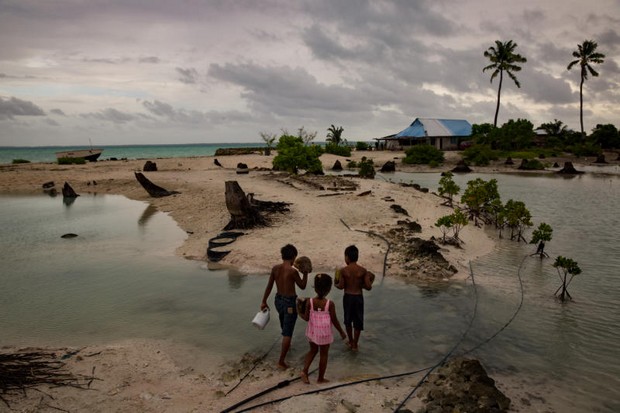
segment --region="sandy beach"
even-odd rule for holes
[[[279,248],[286,243],[295,244],[300,254],[312,258],[314,272],[333,273],[335,266],[343,264],[343,250],[353,243],[360,249],[360,263],[380,277],[406,276],[403,256],[397,249],[389,253],[385,275],[383,267],[387,246],[383,239],[367,234],[374,233],[385,236],[403,220],[417,222],[423,230],[417,236],[424,239],[441,238],[441,231],[433,225],[439,217],[451,213],[439,196],[379,179],[372,180],[346,177],[341,181],[326,179],[303,180],[270,170],[273,156],[254,154],[216,157],[222,166],[215,165],[213,157],[155,159],[158,171],[144,173],[154,183],[178,194],[161,198],[151,198],[135,179],[134,172],[142,170],[145,160],[105,161],[83,165],[29,164],[0,166],[0,194],[41,193],[43,183],[53,181],[59,189],[66,181],[79,193],[120,194],[132,199],[148,202],[162,212],[169,214],[187,234],[187,239],[176,251],[179,256],[195,260],[205,260],[208,240],[220,234],[230,219],[225,200],[225,181],[237,181],[242,189],[258,200],[290,203],[290,212],[271,216],[270,226],[248,230],[226,249],[232,250],[217,266],[232,267],[245,274],[265,277],[275,263],[280,261]],[[66,359],[66,367],[75,374],[96,378],[87,391],[69,387],[49,388],[41,392],[29,391],[26,398],[11,398],[12,411],[32,412],[71,411],[111,412],[116,411],[165,412],[220,411],[247,397],[282,381],[297,379],[300,365],[282,372],[275,368],[275,360],[267,360],[232,394],[225,396],[232,383],[226,372],[233,367],[206,362],[207,368],[194,369],[171,356],[179,348],[171,348],[170,343],[142,340],[98,345],[78,349],[50,349],[61,355],[77,351]],[[349,412],[371,412],[392,411],[404,393],[420,379],[420,374],[399,379],[356,385],[313,395],[300,396],[254,411]],[[469,224],[459,233],[464,247],[441,246],[441,253],[458,271],[453,278],[466,279],[468,262],[493,251],[494,241],[483,230]],[[429,171],[427,167],[401,165],[403,152],[354,152],[349,159],[360,160],[363,155],[372,158],[377,169],[387,161],[395,160],[399,171]],[[513,408],[518,412],[529,389],[521,383],[503,383],[499,380],[498,385],[513,401]],[[319,388],[296,381],[276,394],[281,397]],[[497,164],[486,168],[473,168],[481,172],[505,172],[517,168]],[[321,159],[326,170],[338,159],[346,166],[345,158],[324,154]],[[432,171],[448,171],[459,157],[452,152],[444,166]],[[236,174],[239,161],[248,164],[249,174]],[[422,403],[417,399],[406,406],[413,411]],[[394,203],[408,212],[408,216],[393,210]],[[427,280],[429,274],[420,273],[409,276]],[[252,363],[239,356],[239,364]],[[7,407],[0,402],[0,411]]]

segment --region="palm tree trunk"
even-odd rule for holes
[[[584,75],[582,71],[582,73],[580,85],[580,124],[581,128],[582,140],[585,136],[584,132],[583,115],[583,91]],[[585,73],[585,69],[584,67],[584,71]]]
[[[496,110],[494,120],[494,127],[497,127],[497,124],[498,114],[500,106],[500,102],[501,90],[503,78],[503,71],[500,71],[500,77],[498,89],[497,102]]]

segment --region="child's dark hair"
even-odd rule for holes
[[[281,248],[281,256],[283,260],[293,260],[297,257],[298,253],[297,249],[291,244],[287,244]]]
[[[331,289],[332,285],[332,279],[330,275],[324,273],[320,273],[315,276],[314,283],[314,288],[319,298],[324,298],[328,294]]]
[[[359,257],[359,252],[358,248],[354,245],[349,245],[345,250],[345,256],[348,257],[351,262],[357,262]]]

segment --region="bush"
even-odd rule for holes
[[[368,159],[364,156],[361,161],[360,161],[358,165],[359,169],[359,176],[363,178],[369,178],[374,179],[375,175],[374,163],[372,159]]]
[[[61,158],[58,158],[57,163],[60,165],[79,164],[85,164],[86,162],[87,161],[83,158],[72,158],[65,157]]]
[[[444,161],[444,156],[443,152],[431,145],[425,144],[420,144],[412,146],[405,151],[406,156],[403,160],[403,163],[410,164],[429,164],[432,162],[437,165]]]
[[[484,166],[489,165],[490,161],[499,159],[497,151],[492,150],[489,145],[474,145],[469,148],[463,151],[463,157],[466,162],[472,163],[478,166]]]
[[[347,156],[351,156],[351,148],[345,145],[341,146],[331,142],[327,142],[325,146],[325,153],[333,154],[335,155],[349,157]]]
[[[30,163],[30,161],[29,160],[21,159],[13,159],[12,162],[13,164],[17,164]]]
[[[370,149],[370,145],[369,145],[365,142],[358,141],[356,144],[356,150],[361,151],[366,151]]]
[[[277,145],[277,149],[278,155],[272,160],[273,169],[276,170],[286,171],[292,173],[297,173],[300,168],[310,173],[320,174],[323,173],[322,165],[318,157],[323,153],[321,147],[317,145],[306,146],[303,142],[302,138],[289,135],[282,135]]]
[[[544,165],[537,159],[533,159],[525,160],[524,158],[524,162],[520,165],[519,169],[526,170],[544,170]]]
[[[568,150],[573,153],[576,157],[587,156],[597,156],[601,153],[601,149],[597,146],[596,146],[591,143],[587,143],[585,144],[576,144],[569,147]]]
[[[347,167],[351,169],[353,168],[357,168],[358,166],[356,161],[352,160],[348,162]]]

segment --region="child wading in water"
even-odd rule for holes
[[[309,341],[310,349],[305,358],[304,367],[301,373],[301,378],[304,383],[309,383],[308,372],[309,368],[317,353],[320,352],[318,382],[319,383],[329,382],[324,378],[327,365],[330,345],[333,341],[332,325],[337,329],[340,334],[342,339],[346,339],[346,335],[337,318],[334,303],[326,298],[332,287],[332,279],[328,274],[320,273],[315,276],[314,287],[317,297],[308,299],[305,306],[305,310],[300,316],[308,322],[305,334]]]

